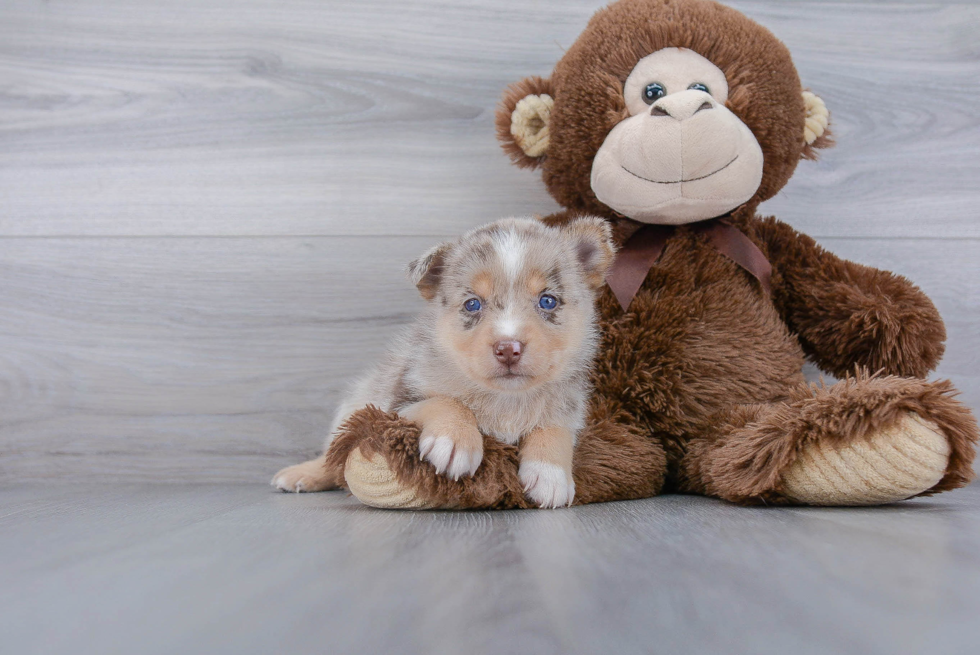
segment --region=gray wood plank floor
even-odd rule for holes
[[[0,651],[22,655],[142,653],[488,653],[689,653],[770,654],[880,653],[884,654],[977,653],[980,641],[980,486],[887,507],[866,509],[740,508],[710,499],[676,496],[551,511],[495,512],[390,512],[368,509],[340,492],[295,496],[252,485],[62,485],[0,488]]]

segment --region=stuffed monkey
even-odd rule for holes
[[[697,493],[744,504],[873,505],[954,489],[970,481],[978,426],[970,411],[955,400],[951,383],[924,380],[944,352],[945,328],[932,302],[906,278],[841,259],[776,218],[758,216],[756,208],[786,185],[800,160],[831,144],[826,105],[803,87],[785,46],[765,29],[738,12],[708,0],[620,0],[597,13],[548,78],[530,77],[506,90],[497,115],[497,135],[516,166],[541,170],[544,184],[564,210],[542,220],[558,225],[585,214],[608,220],[620,251],[599,301],[603,339],[594,371],[591,415],[574,456],[575,504],[644,497],[667,492]],[[317,461],[309,487],[346,484],[361,501],[380,507],[497,508],[531,507],[518,474],[517,449],[486,437],[484,460],[475,475],[454,482],[418,458],[418,427],[395,415],[367,407],[350,418],[324,459]],[[806,359],[842,380],[829,387],[807,385],[801,370]]]

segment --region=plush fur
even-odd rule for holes
[[[413,489],[435,507],[451,509],[477,508],[494,509],[524,509],[536,506],[526,498],[518,472],[519,451],[517,447],[488,437],[484,437],[484,463],[473,476],[454,481],[419,464],[419,427],[393,413],[386,413],[372,406],[353,414],[342,427],[321,465],[341,480],[348,457],[356,447],[367,457],[380,453],[404,487]],[[629,428],[611,421],[593,422],[580,436],[575,453],[574,471],[576,487],[575,505],[648,497],[656,494],[662,488],[665,458],[663,450],[656,443],[631,432]]]
[[[976,423],[968,409],[953,399],[955,392],[949,382],[929,383],[921,380],[891,376],[874,376],[861,372],[829,388],[800,385],[793,389],[785,403],[734,407],[719,417],[720,429],[691,441],[686,464],[692,468],[683,472],[681,477],[687,484],[683,490],[719,496],[736,502],[777,504],[789,502],[780,493],[780,473],[791,465],[807,442],[822,441],[837,444],[863,439],[874,431],[893,425],[908,411],[936,423],[947,437],[952,452],[945,475],[935,486],[920,495],[929,495],[962,486],[972,479]]]
[[[626,312],[606,286],[597,301],[603,336],[594,373],[589,423],[573,458],[578,503],[642,497],[669,491],[705,494],[747,504],[793,502],[781,492],[781,477],[810,444],[842,445],[882,432],[912,412],[931,422],[950,444],[946,474],[923,495],[963,486],[970,480],[978,431],[975,419],[956,399],[951,383],[922,380],[943,355],[944,325],[932,302],[906,278],[838,258],[787,225],[755,214],[759,203],[779,192],[802,159],[813,159],[816,148],[830,145],[829,131],[808,146],[803,139],[805,115],[802,86],[787,50],[771,33],[738,12],[707,0],[622,0],[597,13],[548,79],[530,78],[507,89],[497,114],[498,137],[519,166],[540,168],[546,187],[565,210],[544,220],[558,226],[586,213],[606,218],[619,246],[641,226],[600,203],[589,184],[593,159],[612,127],[625,116],[622,84],[639,59],[664,47],[691,48],[723,70],[729,85],[728,109],[750,128],[764,154],[763,179],[753,198],[727,215],[727,220],[752,240],[772,264],[771,295],[752,276],[722,254],[692,227],[679,225]],[[337,476],[353,447],[381,454],[401,481],[437,507],[527,507],[516,474],[516,448],[485,441],[484,467],[473,479],[454,483],[418,462],[416,427],[372,409],[353,415],[327,462]],[[549,144],[544,156],[528,158],[505,128],[518,101],[527,93],[552,95]],[[802,369],[805,358],[845,380],[826,389],[805,385]]]
[[[730,88],[727,107],[751,129],[762,147],[765,162],[764,179],[755,196],[757,202],[773,197],[790,178],[803,154],[805,111],[802,87],[788,51],[769,31],[734,10],[714,2],[695,0],[622,0],[598,12],[556,66],[549,82],[555,101],[550,128],[552,145],[541,163],[545,183],[553,197],[564,207],[606,216],[610,210],[599,202],[588,183],[593,158],[612,127],[623,117],[622,85],[638,60],[665,47],[686,47],[709,59],[724,72]]]

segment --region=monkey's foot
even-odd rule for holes
[[[941,481],[946,471],[951,451],[949,440],[936,424],[908,411],[897,423],[858,440],[842,445],[819,441],[808,443],[795,462],[784,474],[782,485],[784,495],[796,502],[808,505],[841,506],[875,505],[903,500],[929,490]]]
[[[373,507],[387,509],[430,509],[436,507],[433,503],[421,497],[415,488],[401,483],[389,466],[387,460],[377,451],[369,457],[364,456],[359,448],[355,448],[348,457],[344,472],[350,492],[363,503]]]

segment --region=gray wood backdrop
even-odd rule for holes
[[[346,381],[372,359],[421,304],[401,273],[405,263],[435,241],[497,217],[555,210],[536,175],[510,166],[493,139],[493,109],[502,87],[526,75],[548,73],[600,1],[441,1],[201,0],[159,3],[146,0],[4,1],[0,6],[0,479],[265,481],[278,467],[315,452]],[[731,3],[771,29],[791,47],[804,82],[828,101],[839,145],[818,163],[802,163],[790,185],[765,208],[849,259],[899,271],[931,294],[948,322],[948,352],[937,375],[954,379],[968,405],[980,409],[980,8],[973,0],[920,3],[756,0]]]

